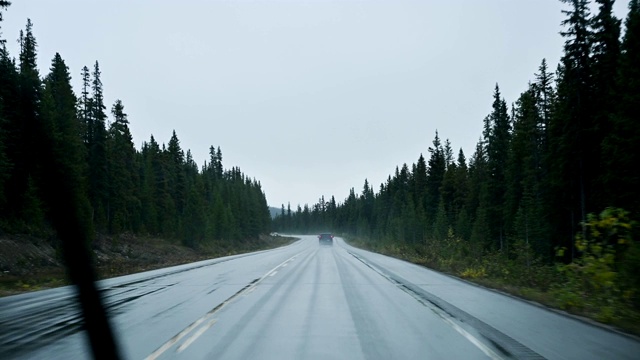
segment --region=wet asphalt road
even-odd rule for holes
[[[296,243],[279,249],[229,257],[105,280],[100,283],[125,359],[484,359],[488,358],[557,359],[640,359],[640,344],[637,340],[489,290],[398,260],[349,247],[339,238],[333,246],[319,246],[315,236],[306,236]],[[71,289],[66,287],[4,298],[0,299],[0,359],[82,359],[91,358]]]

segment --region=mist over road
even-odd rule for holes
[[[638,359],[640,343],[634,339],[456,279],[403,261],[353,248],[336,238],[333,246],[319,246],[316,236],[300,236],[301,240],[283,248],[216,259],[116,278],[99,282],[125,359],[484,359],[488,358],[561,359]],[[80,314],[73,300],[73,288],[64,287],[0,299],[0,359],[53,359],[90,358],[88,344],[82,331]]]

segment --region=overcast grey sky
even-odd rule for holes
[[[498,83],[508,104],[514,102],[533,77],[543,57],[554,70],[562,53],[563,40],[559,34],[563,5],[558,0],[320,1],[261,1],[59,0],[14,0],[1,25],[11,55],[18,57],[18,33],[31,17],[38,46],[38,60],[41,76],[47,75],[52,56],[58,51],[69,66],[74,86],[79,89],[81,68],[100,61],[107,109],[119,98],[123,101],[137,149],[152,133],[158,142],[168,142],[174,128],[184,150],[190,149],[200,166],[208,157],[209,145],[222,146],[224,168],[239,166],[245,173],[261,182],[270,206],[314,204],[322,194],[342,202],[352,186],[359,192],[366,177],[377,188],[398,165],[414,163],[422,152],[425,156],[437,129],[442,139],[449,138],[456,152],[461,147],[469,158],[481,134],[482,120],[491,110],[493,86]],[[628,1],[618,1],[614,10],[620,19],[626,17]]]

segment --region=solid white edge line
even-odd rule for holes
[[[504,359],[500,356],[490,348],[484,344],[478,339],[474,336],[465,330],[456,323],[447,317],[443,316],[442,314],[438,314],[441,318],[444,321],[448,324],[455,330],[483,352],[490,358],[496,360],[500,360]]]
[[[415,295],[407,292],[411,296],[430,309],[436,314],[445,322],[469,341],[478,348],[490,358],[494,360],[502,360],[503,358],[482,342],[448,317],[448,315],[435,307],[430,305],[423,301]],[[370,267],[377,273],[388,280],[392,283],[396,282],[381,271],[378,270],[377,267],[372,264],[367,262],[363,259],[355,254],[348,251],[347,252],[360,261],[366,264]]]

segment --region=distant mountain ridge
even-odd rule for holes
[[[269,206],[269,211],[272,219],[281,214],[281,208],[275,207],[273,207]]]

